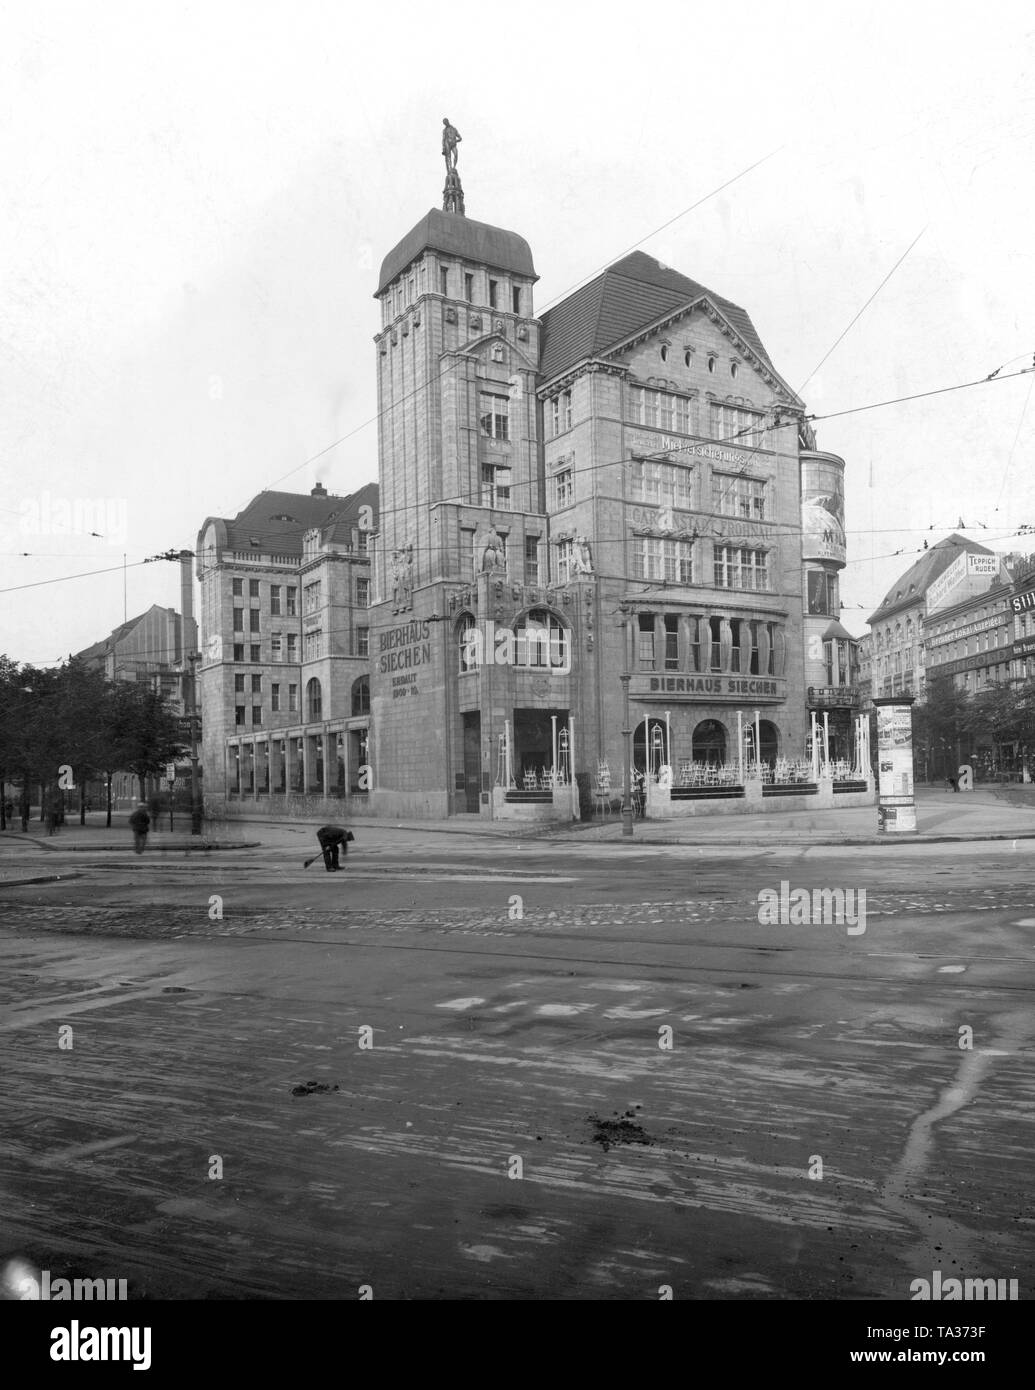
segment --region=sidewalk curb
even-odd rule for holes
[[[1016,833],[990,833],[929,835],[904,833],[893,836],[853,837],[833,840],[827,839],[795,838],[769,839],[760,836],[750,840],[725,838],[721,840],[630,837],[620,837],[615,840],[601,838],[597,843],[662,846],[681,846],[705,848],[739,847],[762,848],[796,847],[809,848],[819,847],[878,846],[1035,840],[1035,831],[1028,830]]]

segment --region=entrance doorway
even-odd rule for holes
[[[670,765],[667,725],[664,720],[649,716],[636,727],[633,737],[633,765],[636,770],[657,779],[661,765]]]
[[[558,762],[563,763],[562,755],[566,741],[562,745],[561,734],[567,729],[568,713],[566,709],[552,709],[516,708],[514,712],[514,746],[512,754],[512,772],[518,788],[523,786],[526,775],[534,775],[538,778],[545,773],[549,773],[553,765],[553,730],[552,717],[557,716]]]
[[[481,745],[480,711],[470,711],[462,714],[463,728],[463,757],[465,800],[465,810],[469,813],[479,814],[480,806],[481,766],[482,762]]]

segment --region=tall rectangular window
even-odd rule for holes
[[[253,663],[258,663],[261,659],[261,648],[260,644],[250,644],[250,661]]]
[[[679,670],[678,651],[678,615],[669,615],[664,616],[665,634],[665,670]]]
[[[568,583],[572,575],[574,560],[574,538],[566,538],[558,541],[557,552],[557,582],[562,585]]]
[[[261,706],[252,706],[252,726],[261,725],[262,721],[262,711]]]
[[[568,391],[563,393],[561,398],[564,426],[564,430],[570,430],[572,426],[572,393]]]
[[[289,616],[297,616],[297,588],[292,586],[286,587],[286,614]]]
[[[261,694],[261,687],[262,679],[261,675],[253,674],[251,678],[251,691],[253,695],[257,695]]]
[[[311,661],[320,658],[322,654],[322,632],[318,629],[304,633],[304,660]]]
[[[260,628],[260,609],[249,609],[249,630],[253,633],[259,632]]]
[[[521,314],[521,290],[519,286],[512,287],[512,310],[515,315]]]
[[[249,596],[252,598],[258,598],[260,595],[259,581],[252,578],[249,582]]]
[[[271,662],[278,663],[282,661],[282,633],[271,633]]]
[[[270,608],[271,614],[277,616],[281,615],[281,586],[277,585],[271,585],[270,592]]]
[[[233,612],[233,628],[234,632],[243,632],[244,628],[243,608],[234,607]]]
[[[641,666],[651,670],[655,669],[655,632],[654,615],[650,613],[640,613],[638,617],[638,659]]]
[[[474,277],[472,273],[465,273],[464,278],[465,300],[470,303],[473,302],[474,294],[473,295]]]
[[[448,296],[449,290],[449,274],[448,267],[444,266],[439,266],[440,293],[444,296]]]
[[[243,662],[244,658],[244,643],[235,643],[233,646],[233,660],[236,662]]]
[[[288,663],[296,663],[298,660],[298,635],[295,633],[287,633],[287,648],[286,655]]]
[[[245,678],[244,674],[236,674],[234,678],[235,686],[235,692],[243,693],[245,689]]]
[[[290,683],[288,687],[288,708],[289,712],[298,712],[298,685],[294,683]]]
[[[235,726],[240,727],[245,725],[245,706],[239,705],[235,707]]]
[[[481,391],[479,395],[479,419],[480,431],[483,436],[502,441],[509,440],[509,399],[507,395]]]
[[[356,580],[356,600],[357,606],[365,608],[369,606],[370,600],[370,582],[369,578],[361,577]]]
[[[552,436],[555,437],[561,432],[561,427],[560,396],[552,397],[551,407]]]
[[[234,578],[232,581],[232,592],[233,596],[243,596],[243,580],[239,578]]]
[[[490,278],[488,282],[489,303],[489,307],[494,310],[498,307],[498,282]]]
[[[574,478],[573,471],[570,467],[559,470],[554,476],[555,502],[556,508],[562,508],[571,505],[574,500]]]
[[[309,614],[317,612],[320,607],[321,585],[320,580],[305,586],[303,591],[304,613]]]
[[[536,536],[525,536],[525,582],[530,585],[539,585],[539,548],[540,538]]]
[[[280,712],[280,683],[271,683],[271,712]]]
[[[369,655],[369,627],[358,627],[356,630],[356,655],[364,657]]]
[[[481,505],[501,510],[509,510],[511,503],[511,468],[482,465]]]

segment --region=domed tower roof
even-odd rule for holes
[[[460,214],[431,209],[385,258],[382,264],[375,298],[409,265],[427,250],[434,250],[456,258],[537,280],[529,245],[521,236],[501,228],[479,222]]]

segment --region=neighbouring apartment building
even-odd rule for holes
[[[292,813],[313,803],[366,792],[367,734],[369,724],[370,580],[369,538],[377,524],[377,486],[371,484],[346,497],[332,496],[318,484],[309,495],[262,491],[234,519],[208,518],[199,532],[195,565],[200,588],[202,654],[199,677],[202,705],[206,808],[211,815],[228,799],[248,800]]]
[[[997,577],[1010,580],[1001,557],[982,545],[956,532],[925,550],[912,566],[893,584],[878,607],[867,620],[872,632],[865,641],[870,677],[870,697],[904,694],[922,699],[928,660],[927,634],[936,614],[986,591]]]
[[[196,650],[197,636],[189,590],[186,590],[184,607],[185,617],[171,608],[153,605],[145,612],[117,627],[104,639],[75,654],[76,659],[101,672],[111,681],[147,685],[165,698],[169,710],[182,718],[189,713],[191,673],[188,656]],[[112,805],[122,809],[139,798],[139,779],[131,772],[119,771],[112,775]],[[88,781],[88,799],[98,806],[105,797],[106,789],[98,778]]]

